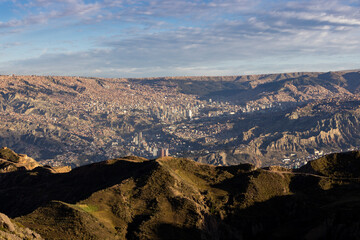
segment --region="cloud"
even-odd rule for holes
[[[284,21],[298,20],[316,22],[319,24],[360,25],[360,13],[351,5],[346,1],[339,2],[335,0],[323,1],[286,1],[286,4],[270,4],[265,1],[255,0],[214,0],[210,1],[196,0],[152,0],[144,1],[122,0],[105,0],[92,3],[88,3],[83,0],[36,0],[23,3],[16,2],[18,7],[23,10],[29,8],[26,15],[21,19],[13,19],[7,22],[0,22],[0,27],[16,27],[47,23],[52,20],[73,18],[73,22],[76,20],[89,23],[113,20],[149,25],[156,25],[160,22],[164,23],[170,19],[176,19],[176,22],[182,21],[188,25],[191,24],[203,26],[204,24],[218,22],[228,18],[232,19],[261,18],[271,21],[273,17]],[[301,22],[295,23],[301,25]]]
[[[15,10],[24,12],[23,18],[17,19],[16,18],[6,22],[0,22],[0,27],[19,27],[47,23],[52,20],[56,20],[68,18],[73,18],[82,21],[86,21],[89,23],[102,21],[115,20],[126,22],[135,22],[150,23],[154,24],[163,18],[168,18],[192,21],[196,20],[199,21],[213,20],[222,15],[230,13],[237,13],[249,11],[261,1],[255,0],[230,0],[226,1],[220,0],[205,1],[199,0],[151,0],[145,1],[123,0],[116,0],[112,1],[108,0],[99,1],[92,3],[88,3],[83,0],[37,0],[33,1],[16,1],[14,6]]]
[[[331,66],[336,66],[336,63],[343,68],[344,60],[338,62],[341,56],[347,56],[345,63],[360,64],[356,59],[356,52],[360,52],[360,42],[356,36],[352,36],[350,32],[332,32],[327,29],[316,31],[312,29],[298,30],[273,28],[271,24],[263,26],[255,18],[245,22],[239,21],[224,22],[207,28],[181,28],[176,30],[157,33],[150,33],[146,32],[129,38],[116,37],[112,36],[102,42],[101,48],[91,49],[86,51],[63,54],[44,54],[36,58],[14,62],[13,65],[29,75],[35,68],[40,73],[63,75],[60,73],[71,73],[75,75],[102,76],[121,76],[121,77],[181,75],[232,74],[251,71],[259,73],[261,69],[265,72],[269,72],[271,67],[276,71],[291,69],[296,69],[295,65],[311,67],[322,65],[318,62],[325,61]],[[317,65],[312,63],[318,61]]]
[[[0,28],[14,28],[30,26],[35,25],[46,24],[53,20],[68,18],[76,18],[80,20],[87,20],[96,16],[101,9],[101,4],[97,3],[86,3],[81,0],[37,0],[23,3],[15,2],[16,3],[14,8],[18,11],[23,11],[26,13],[19,19],[14,18],[6,22],[0,22]]]
[[[328,24],[333,25],[360,26],[360,18],[351,18],[342,15],[338,16],[332,14],[328,14],[323,12],[318,13],[296,12],[292,11],[290,12],[275,12],[274,11],[273,16],[289,19],[293,19],[304,20],[308,21],[317,22],[317,24]]]
[[[22,43],[18,42],[12,42],[10,43],[0,44],[0,49],[8,49],[18,46],[22,45]]]
[[[33,25],[53,25],[52,21],[67,21],[71,19],[72,24],[91,24],[98,22],[98,26],[93,25],[94,31],[111,23],[122,27],[121,31],[105,35],[95,34],[96,39],[91,38],[91,47],[84,50],[69,49],[65,52],[55,53],[49,48],[47,52],[25,59],[9,62],[3,61],[0,70],[13,69],[20,73],[35,74],[118,76],[197,75],[209,74],[213,75],[232,74],[244,72],[264,72],[296,69],[296,65],[305,70],[316,66],[323,69],[327,66],[337,68],[359,64],[360,40],[360,15],[358,6],[351,1],[319,0],[285,1],[215,0],[211,1],[161,0],[138,1],[128,0],[107,0],[90,3],[80,0],[39,0],[26,3],[32,10],[20,20],[11,20],[0,24],[0,28],[14,28]],[[133,23],[128,26],[124,23]]]

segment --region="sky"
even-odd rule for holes
[[[320,72],[341,70],[360,69],[360,0],[212,0],[112,0],[36,0],[32,1],[0,0],[0,74],[84,76],[97,77],[140,77],[240,75],[270,73],[314,71]]]

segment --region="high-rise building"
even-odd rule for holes
[[[161,150],[160,157],[164,157],[169,156],[169,152],[168,148],[161,148]]]
[[[139,139],[137,134],[135,134],[135,136],[133,138],[133,143],[136,145],[140,144],[139,143]]]
[[[161,153],[160,157],[165,157],[165,149],[163,148],[161,149]]]
[[[187,117],[190,119],[192,119],[192,110],[188,110],[187,113]]]
[[[158,155],[158,150],[155,146],[153,149],[153,157],[157,157]]]

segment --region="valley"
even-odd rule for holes
[[[128,79],[111,79],[76,77],[24,76],[0,76],[0,118],[2,123],[0,127],[0,144],[32,156],[44,164],[55,166],[68,165],[74,167],[121,156],[135,155],[151,159],[163,155],[191,158],[199,162],[225,166],[242,163],[251,163],[260,166],[280,165],[297,169],[308,161],[329,153],[358,149],[360,145],[358,138],[359,130],[359,107],[360,71],[344,71],[323,73],[297,73],[219,77],[183,77]]]

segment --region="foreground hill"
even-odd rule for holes
[[[31,240],[41,240],[43,239],[40,235],[33,231],[29,229],[24,227],[20,224],[19,223],[12,220],[7,216],[1,213],[0,214],[0,239],[13,240],[20,240],[24,239]]]
[[[226,167],[218,167],[197,163],[188,159],[167,157],[151,160],[135,157],[114,159],[77,168],[67,173],[54,173],[41,166],[31,170],[20,170],[0,174],[0,210],[25,226],[37,232],[47,239],[354,239],[360,234],[359,229],[360,222],[358,217],[360,213],[359,151],[326,156],[310,163],[296,171],[275,167],[260,169],[248,164]]]
[[[281,163],[281,159],[296,155],[292,160],[299,161],[314,153],[314,149],[325,153],[358,148],[360,144],[358,137],[360,125],[360,71],[348,71],[318,73],[314,72],[218,77],[187,77],[128,79],[111,79],[76,77],[28,76],[0,76],[0,145],[5,145],[19,152],[26,152],[43,164],[55,166],[64,165],[78,166],[108,159],[118,156],[137,155],[152,158],[158,156],[160,148],[169,148],[170,153],[176,153],[180,156],[196,159],[201,162],[219,165],[229,165],[250,162],[260,167]]]

